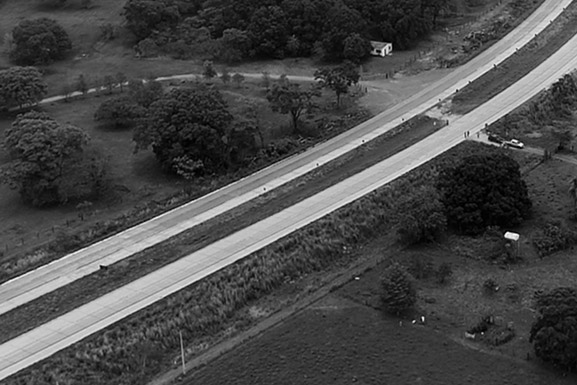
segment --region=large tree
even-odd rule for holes
[[[316,107],[313,98],[320,96],[319,90],[315,87],[305,90],[301,89],[300,85],[288,82],[281,84],[274,84],[267,94],[267,98],[273,111],[283,114],[291,114],[293,129],[298,132],[298,124],[300,116],[306,111],[310,111]]]
[[[441,199],[445,207],[448,224],[463,233],[474,234],[481,232],[488,226],[510,227],[519,225],[521,221],[529,216],[532,204],[528,196],[527,187],[521,176],[518,163],[506,155],[502,154],[493,154],[489,155],[475,155],[467,157],[455,167],[442,170],[439,176],[437,186],[441,192]]]
[[[340,106],[341,95],[349,93],[349,87],[354,84],[357,84],[360,78],[360,75],[357,68],[353,63],[347,61],[336,67],[330,68],[322,68],[316,71],[314,75],[318,83],[322,87],[332,89],[336,93],[337,101],[337,107]]]
[[[18,190],[23,200],[35,206],[43,206],[65,202],[71,199],[82,198],[95,195],[101,190],[104,173],[104,166],[96,154],[87,150],[89,138],[81,129],[68,125],[61,125],[44,113],[30,112],[19,116],[5,132],[5,146],[8,151],[11,161],[0,169],[0,183],[7,184],[10,188]]]
[[[151,104],[143,123],[137,127],[134,139],[137,145],[137,150],[152,147],[157,158],[165,169],[172,172],[177,172],[179,163],[184,159],[187,163],[202,164],[198,169],[198,173],[217,171],[226,164],[227,154],[226,136],[228,127],[232,121],[232,117],[224,100],[218,91],[199,85],[195,88],[173,89],[157,101]]]
[[[433,241],[446,229],[447,221],[444,212],[444,208],[437,191],[432,186],[424,185],[399,198],[396,206],[397,208],[398,225],[397,230],[400,236],[401,240],[409,244]]]
[[[32,105],[37,103],[45,96],[47,88],[40,72],[35,67],[12,67],[8,69],[0,71],[0,110],[4,108],[9,108],[17,106],[21,108],[24,104]]]
[[[533,343],[535,354],[545,362],[549,362],[565,370],[573,371],[577,371],[577,291],[573,288],[561,287],[539,296],[537,300],[537,307],[538,317],[532,326],[529,341]]]
[[[71,41],[66,31],[54,20],[46,18],[41,18],[37,19],[26,19],[20,22],[12,31],[13,41],[13,47],[10,53],[11,60],[19,64],[34,65],[39,64],[44,65],[63,58],[72,47]]]

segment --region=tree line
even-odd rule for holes
[[[231,62],[249,58],[273,58],[318,56],[326,60],[361,60],[369,54],[371,48],[369,39],[392,42],[397,50],[408,49],[435,27],[438,17],[448,4],[449,0],[210,0],[128,0],[124,8],[124,14],[128,27],[138,39],[137,50],[141,55],[155,55],[162,52],[177,56],[204,55],[208,58]]]

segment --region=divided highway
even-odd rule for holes
[[[538,68],[490,101],[418,143],[366,170],[258,223],[252,225],[108,294],[99,298],[0,346],[0,379],[5,378],[104,328],[236,261],[380,187],[453,147],[464,140],[464,131],[475,133],[483,129],[486,123],[490,123],[502,117],[525,102],[559,78],[577,67],[577,35]]]
[[[544,4],[521,25],[497,43],[471,61],[425,89],[366,122],[342,134],[303,153],[284,160],[230,185],[120,233],[0,285],[0,315],[19,306],[98,270],[100,265],[108,265],[119,261],[265,193],[318,167],[378,136],[398,125],[403,121],[425,111],[491,69],[495,65],[500,63],[540,32],[569,4],[572,0],[546,0]],[[176,79],[188,78],[192,75],[179,75],[171,78]]]

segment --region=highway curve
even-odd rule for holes
[[[234,262],[382,186],[463,141],[465,131],[476,132],[518,107],[562,76],[577,67],[577,35],[534,71],[483,105],[418,143],[366,170],[266,219],[261,221],[97,299],[14,339],[0,345],[0,379],[5,378],[108,326]]]
[[[98,270],[100,265],[109,265],[119,261],[231,209],[304,174],[326,163],[395,127],[403,121],[425,111],[467,84],[507,58],[541,31],[569,4],[572,0],[548,0],[523,23],[500,41],[472,60],[429,87],[362,124],[301,154],[286,159],[221,189],[69,255],[0,285],[0,314],[4,313]],[[182,79],[192,75],[175,75],[172,79]]]

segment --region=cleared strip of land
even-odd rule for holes
[[[457,69],[445,78],[412,97],[394,106],[385,112],[349,131],[302,154],[289,158],[226,187],[95,244],[7,282],[0,286],[0,314],[8,311],[98,270],[100,265],[108,265],[119,261],[162,241],[174,236],[215,216],[225,212],[313,170],[381,135],[415,115],[423,112],[480,76],[515,52],[516,48],[524,45],[536,34],[543,30],[553,18],[557,17],[571,0],[551,0],[546,2],[530,17],[502,40],[464,66]]]
[[[474,133],[518,107],[562,76],[577,67],[577,57],[573,54],[577,48],[577,36],[535,70],[508,89],[477,109],[415,145],[360,173],[320,193],[182,259],[123,287],[0,346],[0,378],[4,378],[34,363],[39,361],[101,329],[197,281],[341,207],[386,184],[465,140],[463,133],[467,131]]]

